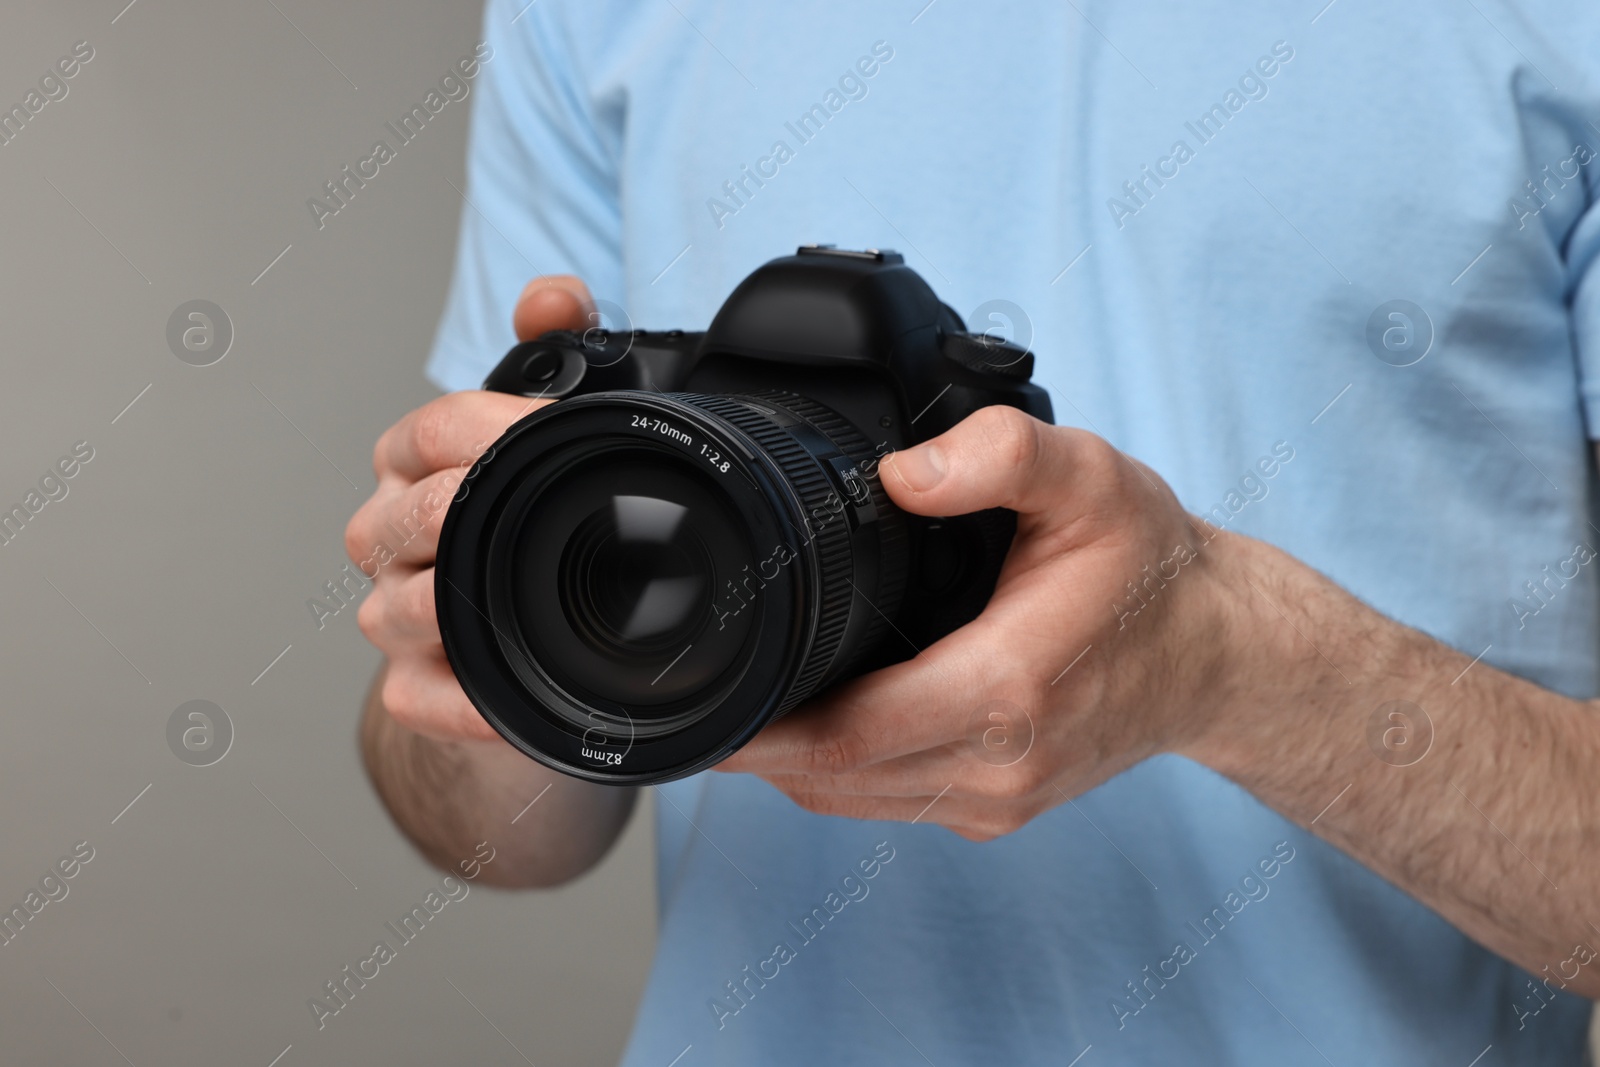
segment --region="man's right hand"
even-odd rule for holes
[[[508,887],[550,886],[574,878],[598,862],[626,825],[639,791],[570,779],[524,756],[493,731],[460,688],[444,654],[435,612],[434,567],[439,527],[465,473],[509,425],[545,402],[486,392],[462,392],[440,398],[410,413],[382,435],[374,454],[378,488],[351,521],[346,532],[346,551],[376,584],[358,611],[361,629],[389,658],[370,692],[361,727],[362,755],[376,790],[400,828],[432,862],[452,874],[489,844],[496,859],[480,867],[485,881]],[[513,320],[518,338],[527,340],[553,329],[581,329],[594,324],[592,299],[577,278],[551,275],[529,284],[519,300]]]
[[[434,563],[440,526],[461,481],[480,455],[515,421],[547,402],[475,390],[445,395],[407,414],[380,437],[374,452],[377,490],[352,518],[345,533],[347,554],[376,585],[359,608],[358,621],[363,634],[389,657],[381,692],[382,704],[402,726],[438,741],[499,739],[462,691],[444,655],[435,612]],[[530,283],[519,299],[513,319],[518,339],[529,340],[551,329],[585,329],[595,309],[583,282],[571,276],[547,276]]]

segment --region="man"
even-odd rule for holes
[[[1351,0],[1325,6],[1066,4],[726,5],[491,1],[456,278],[429,372],[446,389],[471,389],[516,336],[595,322],[696,329],[749,269],[808,240],[897,248],[975,328],[1002,327],[1035,350],[1062,428],[992,409],[883,463],[883,486],[904,509],[937,516],[1002,505],[1019,511],[1019,537],[983,617],[907,662],[851,683],[774,725],[718,770],[659,790],[661,941],[626,1063],[858,1063],[1575,1063],[1600,982],[1599,622],[1590,437],[1600,432],[1600,214],[1595,208],[1600,9],[1560,0],[1420,9]],[[560,778],[499,742],[462,695],[440,651],[431,589],[437,518],[380,573],[360,621],[387,656],[362,736],[374,781],[402,828],[439,863],[492,835],[501,853],[490,876],[518,885],[552,885],[596,863],[629,817],[634,794]],[[350,524],[350,552],[366,560],[386,520],[428,511],[528,401],[464,391],[412,412],[377,444],[378,492]],[[1028,744],[1009,766],[968,739],[992,721]],[[502,817],[550,787],[507,842]]]

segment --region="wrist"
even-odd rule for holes
[[[1202,728],[1174,750],[1259,793],[1300,790],[1359,752],[1362,745],[1361,709],[1381,702],[1367,693],[1371,682],[1394,676],[1396,662],[1405,656],[1409,631],[1374,612],[1310,568],[1262,541],[1222,532],[1206,546],[1212,557],[1210,598],[1215,602],[1210,625],[1216,665]]]

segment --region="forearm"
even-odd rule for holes
[[[1259,542],[1223,535],[1206,550],[1218,552],[1226,585],[1234,591],[1233,641],[1244,662],[1235,691],[1224,693],[1212,728],[1185,750],[1422,901],[1480,943],[1574,993],[1600,998],[1600,961],[1573,960],[1576,944],[1600,945],[1600,931],[1590,924],[1591,904],[1600,897],[1600,797],[1592,785],[1600,762],[1600,717],[1594,703],[1567,698],[1477,662],[1427,636],[1383,617],[1305,566]],[[1377,709],[1402,700],[1422,708],[1407,730]]]
[[[636,800],[637,790],[593,785],[554,772],[500,741],[439,741],[411,731],[397,723],[382,705],[383,670],[379,672],[368,695],[361,728],[361,746],[365,765],[375,788],[396,823],[429,861],[453,873],[459,860],[473,856],[477,843],[487,841],[497,852],[493,863],[482,866],[484,880],[503,886],[539,887],[556,885],[582,874],[602,858],[624,828]]]

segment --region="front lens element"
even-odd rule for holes
[[[716,611],[716,593],[753,561],[745,525],[705,475],[655,447],[622,445],[575,461],[524,504],[503,574],[517,629],[554,683],[584,703],[604,707],[615,715],[661,719],[689,709],[678,707],[688,697],[701,703],[737,666],[752,616]]]
[[[691,513],[685,506],[657,496],[613,495],[609,503],[585,518],[569,540],[559,568],[562,576],[562,606],[568,622],[591,646],[626,655],[651,655],[694,638],[707,615],[715,570],[703,538],[685,521]]]

